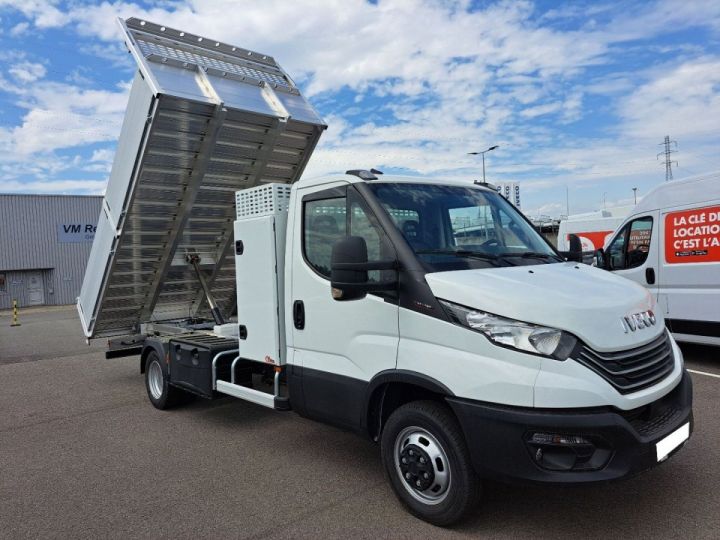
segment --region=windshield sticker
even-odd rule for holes
[[[720,206],[711,207],[670,213],[665,216],[665,256],[666,262],[671,264],[701,262],[720,262]]]

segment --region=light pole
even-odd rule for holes
[[[566,186],[566,214],[569,218],[569,189],[567,185]]]
[[[637,187],[633,187],[632,189],[634,194],[634,203],[636,206],[637,202],[636,193],[638,188]]]
[[[487,150],[478,152],[469,152],[468,155],[481,155],[482,157],[483,175],[483,183],[485,183],[486,182],[485,177],[485,159],[484,157],[486,153],[496,149],[500,146],[499,145],[490,146]]]

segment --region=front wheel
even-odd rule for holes
[[[381,451],[384,467],[396,495],[412,514],[435,525],[446,526],[461,520],[476,504],[480,494],[480,483],[473,469],[463,435],[458,422],[445,405],[430,401],[419,401],[406,404],[394,411],[388,420],[382,434]]]

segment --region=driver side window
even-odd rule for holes
[[[611,270],[625,269],[625,238],[627,234],[627,225],[619,233],[608,247],[608,258]]]
[[[306,260],[318,273],[329,279],[331,272],[331,256],[333,244],[346,237],[347,226],[346,211],[346,197],[340,197],[304,202],[303,233],[303,247]]]
[[[615,238],[608,248],[608,255],[611,269],[615,270],[628,269],[638,267],[644,264],[648,256],[652,234],[653,222],[653,218],[648,216],[636,219],[626,225]]]
[[[316,272],[327,279],[331,278],[331,267],[332,251],[335,244],[349,235],[363,237],[367,246],[368,260],[375,261],[394,257],[394,253],[382,230],[374,220],[370,211],[355,192],[349,190],[348,195],[323,199],[303,201],[303,250],[306,261]],[[376,270],[367,272],[369,281],[381,281],[381,272]]]
[[[363,237],[366,242],[368,257],[368,261],[375,261],[383,259],[382,252],[382,239],[381,232],[374,226],[369,217],[365,206],[356,198],[352,196],[350,204],[350,235]],[[376,270],[368,271],[368,281],[380,282],[380,272]]]

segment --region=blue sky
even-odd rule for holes
[[[519,181],[525,210],[530,216],[565,214],[567,189],[572,214],[632,202],[632,186],[641,195],[664,180],[664,168],[656,157],[665,134],[678,142],[676,178],[720,170],[720,1],[687,0],[603,2],[402,0],[369,2],[358,0],[214,0],[141,2],[25,1],[0,0],[0,192],[65,193],[102,193],[109,172],[135,65],[122,44],[114,18],[136,16],[275,56],[330,125],[306,172],[313,175],[370,167],[405,174],[467,179],[468,183],[480,175],[480,161],[466,153],[497,144],[501,147],[486,156],[489,181]]]

